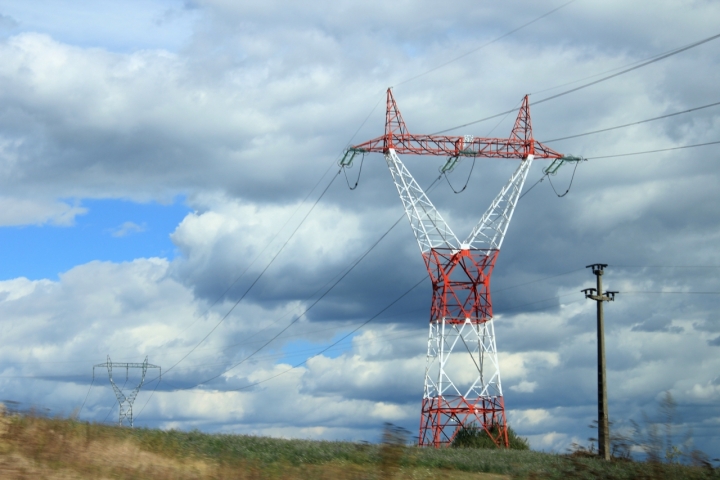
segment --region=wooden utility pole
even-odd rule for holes
[[[610,460],[610,434],[609,429],[606,372],[605,350],[604,339],[604,323],[603,302],[610,301],[614,301],[616,292],[612,291],[608,291],[602,294],[602,275],[607,264],[594,264],[586,266],[586,268],[591,268],[597,279],[597,287],[582,290],[586,298],[589,298],[597,302],[597,338],[598,360],[598,447],[600,457],[608,461]]]

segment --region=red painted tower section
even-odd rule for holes
[[[492,318],[492,305],[490,293],[490,279],[499,250],[485,251],[431,249],[429,255],[423,255],[431,278],[433,291],[430,320],[431,325],[449,325],[464,326],[469,322],[477,328]],[[443,394],[423,398],[419,437],[419,445],[439,447],[451,443],[460,426],[474,425],[484,430],[498,446],[508,447],[507,426],[502,392],[492,392],[496,394],[474,396]]]
[[[472,136],[424,135],[409,134],[391,91],[387,90],[385,133],[381,136],[349,148],[340,164],[347,167],[358,152],[374,152],[383,153],[417,240],[432,282],[432,301],[429,327],[428,352],[418,445],[439,447],[451,444],[459,429],[473,427],[481,429],[500,447],[508,447],[507,427],[494,332],[490,279],[503,240],[533,158],[559,159],[563,156],[533,139],[528,97],[525,96],[509,138],[481,138]],[[482,157],[520,160],[520,164],[465,241],[460,242],[399,158],[398,154],[446,156],[452,160],[461,157]]]

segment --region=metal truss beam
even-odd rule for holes
[[[455,235],[419,185],[396,154],[394,150],[390,149],[385,154],[385,158],[414,233],[418,242],[421,251],[424,255],[433,248],[458,248],[459,242]]]
[[[463,248],[494,250],[499,250],[501,246],[516,206],[525,181],[535,156],[531,154],[522,161],[507,183],[493,201],[463,244]]]
[[[483,138],[470,135],[457,136],[443,135],[422,135],[409,133],[404,121],[401,116],[391,90],[387,89],[386,127],[384,135],[349,148],[350,152],[371,152],[384,153],[393,148],[397,154],[409,154],[457,157],[477,157],[510,159],[525,158],[531,154],[538,158],[556,159],[563,155],[533,139],[530,119],[528,95],[524,97],[514,128],[509,138]]]
[[[492,314],[492,304],[490,294],[490,278],[499,250],[451,250],[433,249],[425,258],[433,285],[433,294],[419,440],[421,446],[441,447],[451,443],[460,427],[476,426],[485,430],[498,446],[508,447],[507,428]]]

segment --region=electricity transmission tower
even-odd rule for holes
[[[554,159],[560,162],[581,160],[575,157],[565,157],[533,139],[528,98],[524,97],[519,113],[509,138],[477,138],[472,136],[418,135],[409,133],[390,89],[387,93],[385,135],[347,149],[339,165],[348,166],[358,153],[374,152],[383,153],[420,249],[432,282],[432,295],[427,358],[418,445],[439,447],[451,443],[460,428],[475,425],[483,429],[498,446],[508,447],[507,426],[495,338],[490,290],[490,278],[502,243],[527,175],[534,158]],[[449,157],[442,171],[452,168],[460,157],[483,157],[521,160],[520,164],[466,239],[461,243],[399,158],[398,154],[432,155]]]
[[[106,363],[98,364],[93,366],[93,379],[95,374],[95,368],[102,367],[106,367],[108,371],[109,379],[115,393],[119,406],[119,416],[118,425],[122,426],[126,424],[133,428],[133,419],[132,406],[145,380],[147,370],[157,368],[159,371],[158,379],[161,377],[161,367],[156,365],[148,364],[148,357],[141,363],[126,363],[112,362],[108,354]],[[141,370],[140,382],[126,394],[123,390],[129,379],[129,370],[132,368]],[[113,378],[113,368],[120,369],[124,368],[126,371],[126,377],[125,382],[122,387],[118,387]]]

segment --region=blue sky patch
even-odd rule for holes
[[[297,340],[284,345],[282,350],[284,355],[276,361],[277,364],[286,363],[294,366],[306,359],[310,358],[337,341],[348,333],[346,332],[341,332],[333,336],[332,340],[326,340],[318,343],[305,340]],[[352,335],[343,340],[337,345],[322,354],[328,358],[337,358],[352,347],[352,339],[356,335]]]
[[[137,258],[160,257],[172,259],[175,255],[175,247],[169,236],[191,209],[180,198],[172,204],[142,203],[120,200],[88,200],[81,203],[88,210],[87,214],[76,217],[76,224],[70,227],[49,225],[0,228],[0,246],[3,252],[3,261],[0,267],[0,279],[5,280],[20,277],[26,277],[33,280],[45,278],[56,279],[58,274],[79,265],[95,260],[119,262],[132,260]]]

